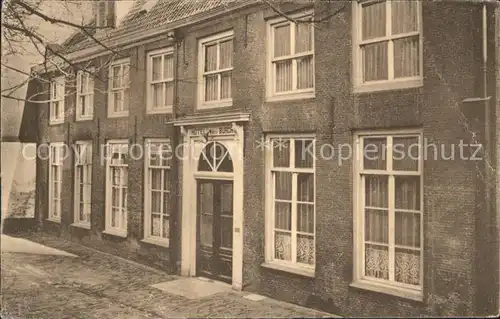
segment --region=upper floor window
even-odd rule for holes
[[[147,106],[147,113],[159,113],[170,112],[172,111],[174,95],[174,53],[172,48],[168,48],[151,52],[148,55],[148,67]]]
[[[199,81],[200,85],[199,90],[199,107],[202,108],[228,106],[232,104],[231,86],[232,81],[233,59],[233,31],[229,31],[200,40],[199,45]]]
[[[130,84],[129,76],[130,70],[130,64],[129,59],[124,59],[113,62],[110,67],[109,74],[108,110],[108,117],[115,117],[128,116],[129,104],[130,96],[129,92]]]
[[[93,115],[94,86],[94,77],[90,74],[91,70],[87,71],[80,70],[77,74],[77,90],[76,119],[79,120],[92,119]]]
[[[361,91],[392,89],[421,86],[422,82],[422,36],[421,1],[354,1],[354,31],[355,85],[355,89]]]
[[[423,278],[423,223],[422,150],[421,134],[417,131],[402,132],[374,132],[356,134],[356,171],[354,183],[354,189],[356,196],[354,212],[355,259],[355,282],[367,288],[377,289],[377,287],[394,288],[394,293],[404,292],[404,296],[415,299],[421,298]]]
[[[99,27],[114,27],[115,23],[115,0],[99,0],[96,4],[96,25],[99,29]]]
[[[49,87],[49,96],[50,98],[49,105],[50,121],[49,119],[50,124],[58,124],[64,122],[64,117],[65,85],[65,79],[63,75],[54,79],[50,82]]]
[[[291,15],[292,18],[300,22],[294,23],[282,17],[268,22],[268,67],[267,90],[268,98],[275,99],[286,98],[297,98],[310,97],[314,95],[314,34],[313,23],[307,21],[313,18],[311,14],[303,15]]]

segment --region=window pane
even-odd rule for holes
[[[370,3],[362,6],[362,39],[364,40],[382,37],[386,35],[386,5],[385,1],[381,2]]]
[[[123,109],[124,111],[128,111],[129,110],[130,96],[129,92],[130,92],[128,88],[123,91]]]
[[[165,83],[166,90],[165,91],[165,103],[163,103],[167,106],[172,106],[173,104],[174,86],[174,81]]]
[[[122,92],[120,91],[113,93],[113,99],[114,111],[117,112],[121,111],[122,109]]]
[[[388,243],[388,210],[383,210],[365,209],[365,241],[376,243]]]
[[[233,221],[232,217],[221,217],[221,234],[220,232],[221,247],[231,249],[233,245],[232,244],[233,239],[232,236],[233,232],[232,229],[233,225]]]
[[[121,71],[121,67],[119,64],[118,66],[114,66],[112,69],[112,86],[113,88],[117,88],[121,87],[121,79],[122,75]]]
[[[314,153],[314,149],[313,140],[307,140],[295,139],[295,167],[300,168],[313,168],[315,154]]]
[[[276,92],[284,92],[292,90],[292,59],[288,60],[282,61],[275,63],[276,71]]]
[[[297,262],[304,263],[312,265],[314,264],[315,251],[314,248],[314,236],[297,234]]]
[[[215,74],[213,75],[209,75],[205,77],[205,101],[210,101],[217,100],[218,98],[218,76],[219,75]]]
[[[420,155],[419,137],[393,137],[393,169],[401,171],[418,171],[418,167]]]
[[[314,174],[312,173],[298,173],[297,176],[297,200],[300,201],[310,202],[314,203]]]
[[[392,33],[395,34],[407,33],[409,32],[418,31],[418,11],[419,1],[391,1],[392,9]]]
[[[388,208],[388,176],[379,175],[365,175],[365,205],[369,207]]]
[[[233,41],[232,39],[227,41],[220,43],[220,65],[219,69],[229,68],[232,67],[233,47]]]
[[[396,248],[395,251],[395,281],[413,285],[420,285],[420,252],[418,251]]]
[[[388,259],[388,248],[386,247],[375,245],[365,244],[365,275],[367,276],[384,279],[388,280],[389,274],[388,268],[389,264]]]
[[[297,231],[302,232],[314,234],[314,205],[312,204],[297,204]]]
[[[364,45],[362,46],[363,66],[363,73],[364,81],[388,80],[388,55],[387,51],[388,41],[370,44]]]
[[[156,191],[152,191],[151,194],[151,212],[154,213],[158,213],[158,214],[162,213],[161,210],[161,192]]]
[[[296,26],[295,50],[295,53],[299,53],[303,52],[312,51],[312,45],[313,41],[312,36],[312,31],[313,25],[309,23],[297,23]]]
[[[214,45],[205,46],[205,70],[206,72],[211,71],[213,71],[217,69],[217,44],[212,44]]]
[[[292,173],[290,172],[275,172],[275,199],[286,200],[291,200],[292,192]]]
[[[152,80],[155,81],[160,80],[162,76],[161,74],[162,70],[161,62],[162,56],[152,57]]]
[[[151,235],[154,236],[160,236],[161,224],[161,215],[156,214],[152,214],[151,217]]]
[[[402,245],[411,247],[420,248],[420,213],[401,212],[395,211],[395,245]]]
[[[291,30],[290,24],[283,26],[275,27],[274,32],[274,57],[278,57],[290,55],[291,54],[290,45],[290,34],[291,36],[290,28]]]
[[[161,169],[151,169],[151,189],[154,190],[161,190],[162,185],[161,182]]]
[[[276,229],[287,230],[291,230],[291,203],[279,202],[275,202],[275,227]]]
[[[204,184],[200,184],[200,207],[201,213],[209,214],[213,213],[214,203],[213,184],[211,183],[202,183]]]
[[[128,64],[125,64],[123,67],[123,78],[122,85],[123,87],[127,87],[131,86],[129,84],[130,68]]]
[[[200,243],[201,245],[210,247],[212,246],[213,238],[213,216],[214,215],[202,213],[200,217]]]
[[[233,206],[233,185],[232,183],[230,184],[222,184],[221,187],[221,209],[222,213],[227,214],[232,214]]]
[[[164,66],[163,79],[169,79],[174,77],[174,58],[172,54],[168,55],[165,55],[164,58]]]
[[[152,84],[153,107],[154,108],[159,108],[163,106],[162,100],[163,90],[163,83]]]
[[[278,138],[276,139],[272,139],[271,141],[273,156],[273,167],[290,167],[290,139]]]
[[[386,170],[387,138],[363,138],[363,147],[362,151],[363,161],[363,166],[364,170],[369,169]]]
[[[395,208],[397,209],[420,210],[420,176],[395,176]]]
[[[309,56],[303,57],[297,59],[297,89],[303,89],[312,88],[314,85],[313,55]]]
[[[229,72],[225,72],[221,74],[221,99],[226,99],[231,98],[231,81],[232,73],[230,70]]]
[[[275,231],[275,258],[280,260],[284,260],[291,261],[291,234],[289,233]]]
[[[169,236],[169,220],[168,216],[163,216],[163,228],[162,237],[164,238],[168,238]],[[231,233],[232,235],[232,232]]]
[[[394,78],[418,76],[420,71],[419,66],[420,57],[419,50],[419,37],[418,36],[414,37],[405,38],[394,40]]]

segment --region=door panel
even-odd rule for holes
[[[233,217],[233,188],[232,181],[206,180],[198,180],[198,216],[197,257],[197,270],[198,274],[230,282],[232,277],[232,239]]]

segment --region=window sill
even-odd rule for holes
[[[121,113],[116,113],[108,114],[108,118],[117,118],[128,117],[129,115],[129,113],[127,112],[123,112]]]
[[[104,234],[120,237],[123,238],[127,238],[127,233],[126,231],[112,230],[108,229],[101,232]]]
[[[61,224],[61,219],[59,218],[60,219],[52,218],[47,218],[46,220],[50,222],[57,223],[57,224]]]
[[[88,116],[84,117],[76,117],[76,121],[89,121],[93,120],[93,116]]]
[[[74,223],[69,226],[71,226],[77,228],[85,229],[90,230],[91,228],[90,224],[76,223]]]
[[[231,100],[218,101],[210,102],[201,102],[197,107],[198,110],[210,109],[226,107],[231,107],[233,104],[232,98]]]
[[[418,301],[423,301],[423,292],[421,291],[413,290],[397,287],[376,283],[365,281],[355,281],[348,286],[360,289],[372,291],[403,298]]]
[[[313,269],[309,269],[297,267],[289,266],[273,262],[266,262],[262,264],[261,263],[261,267],[291,273],[298,275],[305,276],[303,277],[315,278],[315,270]]]
[[[270,96],[266,98],[266,102],[274,102],[287,101],[294,100],[307,99],[311,99],[315,98],[315,93],[313,92],[306,92],[294,93],[292,92],[287,94],[277,95]]]
[[[56,120],[52,121],[49,121],[49,125],[59,125],[64,123],[64,120],[59,120],[55,121]]]
[[[406,80],[394,81],[387,81],[375,83],[368,83],[353,87],[353,93],[364,93],[384,91],[406,89],[415,88],[423,86],[423,78]]]
[[[157,239],[151,238],[145,238],[141,240],[141,242],[153,245],[160,246],[165,248],[169,248],[169,241],[168,239],[164,240]]]
[[[167,107],[169,108],[153,109],[150,108],[146,110],[146,114],[148,115],[163,114],[167,114],[172,113],[172,107]]]

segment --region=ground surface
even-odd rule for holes
[[[49,319],[70,318],[174,318],[201,317],[242,317],[247,318],[282,317],[329,317],[327,314],[266,298],[261,301],[259,296],[234,291],[218,283],[207,282],[196,278],[185,278],[169,275],[163,272],[82,246],[52,238],[43,238],[44,246],[25,239],[10,237],[2,235],[1,287],[2,318],[45,318]],[[258,301],[247,300],[252,297]]]

